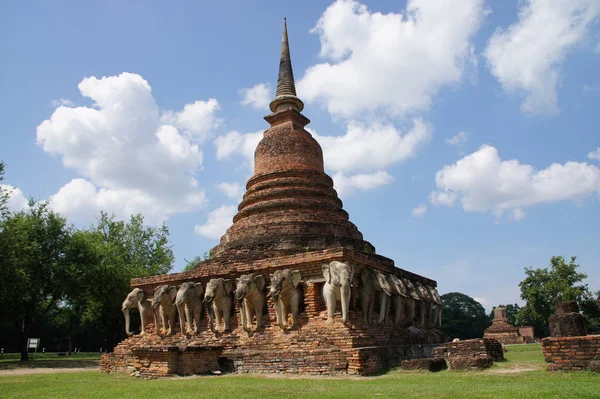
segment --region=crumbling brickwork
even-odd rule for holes
[[[494,360],[504,360],[502,345],[497,340],[491,339],[473,339],[446,343],[442,346],[434,348],[434,358],[444,358],[448,363],[450,370],[468,370],[489,368],[493,364]]]
[[[600,361],[600,335],[588,335],[586,336],[564,337],[550,337],[542,339],[542,349],[548,371],[579,371],[588,368],[592,363]]]

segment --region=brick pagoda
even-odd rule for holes
[[[211,258],[202,262],[192,271],[131,280],[131,285],[143,290],[147,297],[151,297],[155,287],[162,284],[177,285],[187,281],[207,283],[211,278],[221,277],[233,279],[241,275],[251,273],[263,275],[269,284],[269,275],[280,269],[300,270],[302,298],[298,326],[284,329],[277,326],[272,298],[268,298],[264,327],[248,333],[241,328],[239,305],[236,300],[231,331],[211,332],[204,314],[198,335],[183,335],[177,325],[175,335],[161,337],[155,333],[130,337],[121,342],[112,353],[102,355],[101,370],[109,372],[132,372],[149,377],[177,374],[195,374],[218,370],[233,371],[327,374],[341,373],[366,374],[399,364],[401,360],[432,356],[434,347],[445,340],[446,336],[434,327],[430,319],[417,323],[404,317],[400,326],[389,323],[371,325],[363,322],[358,303],[361,271],[368,268],[408,280],[414,284],[435,289],[435,281],[396,267],[392,260],[375,253],[375,249],[352,223],[333,187],[333,181],[324,171],[322,148],[304,127],[311,121],[300,113],[305,106],[296,95],[285,20],[276,96],[270,104],[271,113],[264,118],[270,125],[255,151],[254,175],[247,181],[246,192],[230,227],[211,253]],[[321,265],[337,260],[354,265],[354,282],[351,293],[349,319],[345,324],[341,322],[339,302],[333,325],[326,324],[326,307],[322,293],[324,281]],[[424,299],[420,306],[430,309],[432,305]]]
[[[484,333],[484,338],[489,338],[497,340],[504,345],[515,344],[523,344],[528,342],[520,333],[519,328],[512,326],[508,320],[506,308],[502,307],[496,307],[494,310],[494,319],[491,326],[486,329]]]

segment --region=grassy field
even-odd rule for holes
[[[5,398],[162,398],[266,398],[270,397],[293,398],[522,398],[600,398],[600,375],[589,372],[573,373],[549,373],[545,371],[540,345],[510,346],[506,354],[507,362],[497,362],[490,370],[476,372],[452,372],[444,371],[437,373],[414,371],[392,370],[378,377],[356,377],[322,378],[238,375],[177,378],[157,380],[138,379],[122,374],[106,375],[96,371],[8,376],[0,376],[0,397]]]

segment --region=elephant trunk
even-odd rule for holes
[[[351,289],[350,288],[350,284],[348,281],[348,284],[346,284],[342,285],[341,290],[341,294],[342,318],[342,323],[346,323],[348,319],[349,306]]]
[[[177,301],[176,303],[176,307],[178,312],[180,325],[181,332],[184,336],[186,334],[185,319],[185,315],[184,302],[182,301]]]
[[[157,335],[160,335],[160,331],[161,331],[160,327],[159,318],[159,310],[158,306],[154,307],[153,305],[152,309],[154,317],[156,331]],[[163,327],[165,327],[164,325]]]
[[[133,334],[130,330],[130,308],[128,307],[122,309],[125,319],[125,331],[128,336],[132,336]]]

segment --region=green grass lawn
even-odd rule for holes
[[[81,352],[77,354],[73,354],[70,356],[58,356],[56,352],[48,352],[46,353],[30,353],[30,361],[35,362],[45,360],[62,360],[66,361],[79,360],[100,360],[100,352]],[[5,362],[15,362],[20,360],[20,353],[5,353],[0,359],[0,363]]]
[[[105,375],[96,371],[8,376],[0,376],[0,397],[5,398],[162,398],[257,398],[264,399],[273,397],[284,398],[503,398],[600,398],[600,375],[589,372],[571,373],[549,373],[545,371],[540,345],[509,346],[505,362],[498,362],[488,370],[476,372],[452,372],[444,371],[436,373],[413,371],[392,370],[379,377],[357,377],[323,378],[243,375],[233,375],[146,380],[131,377],[124,374]]]

